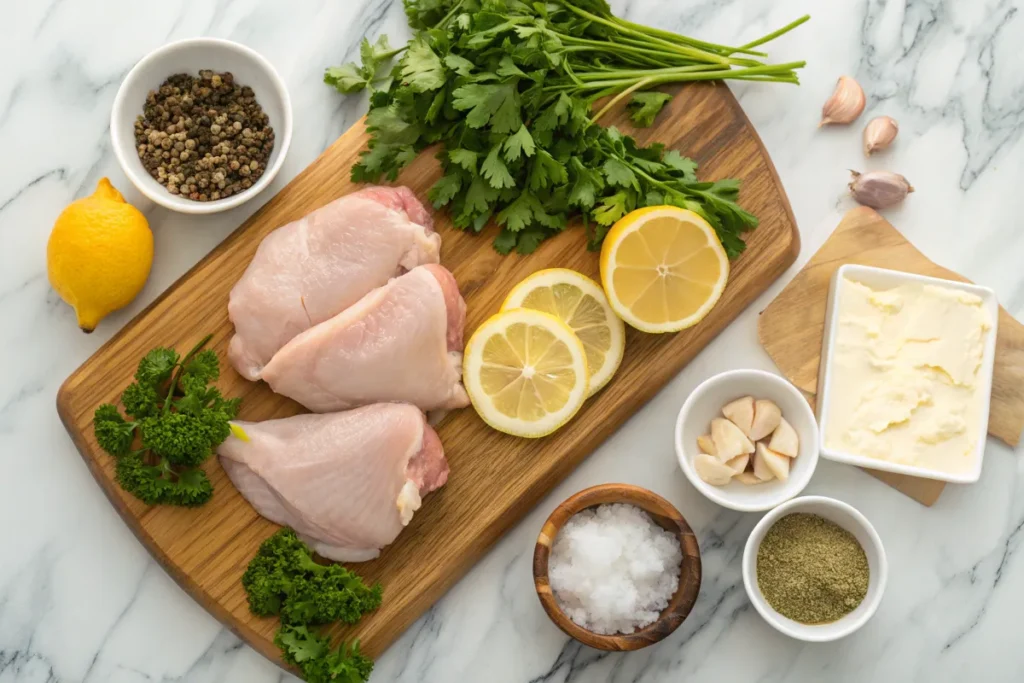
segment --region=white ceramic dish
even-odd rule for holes
[[[877,610],[887,582],[888,564],[880,537],[865,516],[848,504],[831,498],[819,496],[806,496],[791,500],[766,514],[753,529],[745,545],[742,563],[742,575],[747,594],[758,613],[772,626],[785,635],[807,642],[827,642],[847,636],[862,627]],[[864,550],[868,561],[870,576],[867,594],[861,604],[849,614],[834,622],[826,624],[810,625],[794,621],[779,614],[766,601],[757,584],[756,567],[758,550],[766,533],[777,520],[786,515],[797,512],[816,514],[837,524],[852,533]]]
[[[776,374],[756,369],[739,369],[725,372],[711,377],[696,388],[685,401],[678,415],[675,431],[675,449],[681,468],[694,487],[713,502],[728,508],[746,512],[767,510],[799,494],[809,482],[818,461],[819,445],[818,429],[814,414],[805,398],[792,384]],[[748,395],[772,400],[780,407],[783,416],[794,428],[800,440],[798,457],[793,460],[789,477],[785,482],[776,479],[757,485],[745,485],[734,480],[724,486],[714,486],[703,481],[694,469],[693,458],[698,454],[697,437],[709,432],[712,419],[721,416],[721,408],[732,400]]]
[[[171,43],[152,52],[136,64],[128,74],[116,94],[111,115],[111,136],[114,152],[124,172],[139,191],[157,204],[176,211],[193,214],[209,214],[236,207],[258,194],[270,184],[281,168],[290,144],[292,133],[292,108],[287,89],[272,65],[258,53],[243,45],[218,38],[194,38]],[[177,73],[197,74],[200,69],[211,69],[221,72],[231,72],[238,83],[252,87],[259,103],[268,116],[275,133],[275,144],[265,172],[249,189],[227,198],[205,202],[194,201],[172,194],[148,174],[138,156],[134,136],[134,122],[141,113],[147,94],[158,87],[167,77]]]
[[[839,267],[832,278],[826,312],[825,327],[818,382],[817,411],[822,438],[821,455],[827,459],[857,466],[956,483],[972,483],[980,478],[986,441],[995,353],[999,307],[995,293],[989,288],[976,285],[867,266],[848,264]],[[833,341],[838,325],[834,312],[838,309],[838,284],[841,278],[847,278],[876,289],[888,289],[910,282],[934,285],[965,291],[980,297],[992,323],[992,328],[987,336],[981,365],[978,376],[979,392],[983,402],[972,469],[964,474],[952,474],[944,471],[886,461],[846,452],[826,446],[824,438],[828,428],[830,397],[832,389],[829,370],[832,364]]]

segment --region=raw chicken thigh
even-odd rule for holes
[[[228,349],[229,360],[241,375],[253,381],[278,350],[298,334],[348,308],[367,293],[419,264],[438,263],[441,239],[433,230],[430,215],[408,187],[371,187],[336,200],[270,233],[260,244],[250,265],[231,291],[228,308],[235,332]]]
[[[321,415],[308,414],[256,423],[239,422],[249,441],[230,436],[218,449],[221,463],[237,489],[264,518],[292,528],[322,556],[339,561],[365,561],[377,557],[381,549],[393,541],[420,507],[423,496],[445,484],[449,470],[440,441],[419,410],[412,406],[396,404],[375,404],[347,412]]]
[[[410,403],[424,410],[460,408],[470,404],[461,380],[465,304],[453,275],[439,264],[418,267],[375,290],[337,316],[302,333],[279,350],[260,374],[274,392],[290,397],[315,412],[330,412],[378,402],[396,401]]]

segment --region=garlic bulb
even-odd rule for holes
[[[893,141],[896,137],[898,132],[898,124],[894,119],[888,116],[881,116],[872,119],[865,127],[863,133],[864,151],[866,156],[870,156],[873,152],[886,149]]]
[[[855,120],[863,111],[866,99],[863,90],[857,81],[847,76],[841,76],[838,80],[833,93],[823,106],[822,111],[822,118],[818,127],[829,124],[848,124]]]
[[[858,203],[874,208],[879,209],[890,207],[903,201],[908,194],[915,190],[906,178],[899,174],[886,171],[872,171],[864,174],[851,170],[853,180],[848,184],[853,197]]]

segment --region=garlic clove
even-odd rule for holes
[[[751,429],[747,436],[753,441],[757,441],[770,435],[779,425],[781,418],[781,409],[773,402],[766,399],[760,399],[755,402],[754,417]]]
[[[856,171],[851,170],[853,180],[848,184],[853,198],[859,203],[877,209],[887,208],[902,202],[914,189],[906,178],[899,174],[886,171],[873,171],[862,174]]]
[[[732,469],[725,464],[719,461],[716,457],[703,453],[699,453],[694,459],[694,467],[698,475],[703,480],[707,483],[716,486],[722,486],[728,484],[735,473]]]
[[[775,478],[774,473],[767,463],[763,455],[764,445],[758,442],[756,451],[753,457],[753,473],[760,481],[768,481]]]
[[[739,455],[754,452],[754,447],[752,443],[734,423],[727,419],[721,418],[715,418],[711,423],[711,434],[718,459],[724,463]]]
[[[712,455],[717,455],[713,440],[709,433],[697,437],[697,444],[700,451]]]
[[[743,433],[748,436],[750,431],[754,416],[754,398],[750,395],[731,402],[722,408],[722,414],[740,428]]]
[[[743,472],[734,476],[735,480],[745,485],[754,485],[764,483],[753,472]]]
[[[776,453],[789,457],[794,458],[798,455],[799,449],[799,439],[795,430],[785,419],[781,419],[779,425],[774,432],[768,446],[768,448]]]
[[[762,443],[758,443],[755,458],[755,464],[759,461],[777,478],[782,481],[788,480],[790,468],[790,459],[787,457],[771,450]]]
[[[729,467],[736,473],[744,472],[749,462],[750,458],[749,453],[734,457],[725,463]]]
[[[819,127],[829,124],[848,124],[855,120],[862,112],[865,106],[866,99],[863,90],[857,81],[847,76],[840,76],[833,92],[822,108],[822,118]]]
[[[894,119],[888,116],[881,116],[872,119],[865,127],[863,133],[864,151],[866,156],[870,156],[873,152],[886,149],[893,142],[897,135],[898,131],[898,124]]]

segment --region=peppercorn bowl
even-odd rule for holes
[[[281,168],[290,144],[292,133],[292,111],[290,99],[284,83],[270,62],[249,47],[224,39],[204,37],[182,40],[168,44],[152,52],[139,61],[126,76],[115,97],[110,124],[113,150],[124,173],[142,194],[159,205],[178,212],[193,214],[210,214],[236,207],[257,195],[271,183]],[[212,70],[218,74],[231,72],[237,85],[250,87],[257,103],[265,114],[273,131],[273,147],[267,159],[261,160],[263,172],[255,181],[245,182],[250,186],[226,197],[202,201],[175,194],[149,174],[141,159],[135,136],[135,121],[142,113],[150,91],[157,90],[172,74],[198,75],[201,70]],[[210,185],[211,194],[216,187]]]
[[[745,590],[755,609],[769,625],[789,637],[807,642],[828,642],[848,636],[862,627],[876,613],[887,583],[888,565],[881,539],[865,516],[849,504],[825,496],[803,496],[789,501],[768,512],[753,529],[745,545],[742,562],[742,573]],[[869,576],[866,595],[857,607],[835,621],[818,624],[801,623],[782,615],[769,604],[759,585],[757,567],[759,550],[766,535],[776,522],[792,513],[806,513],[819,516],[848,531],[863,549],[867,559]]]

